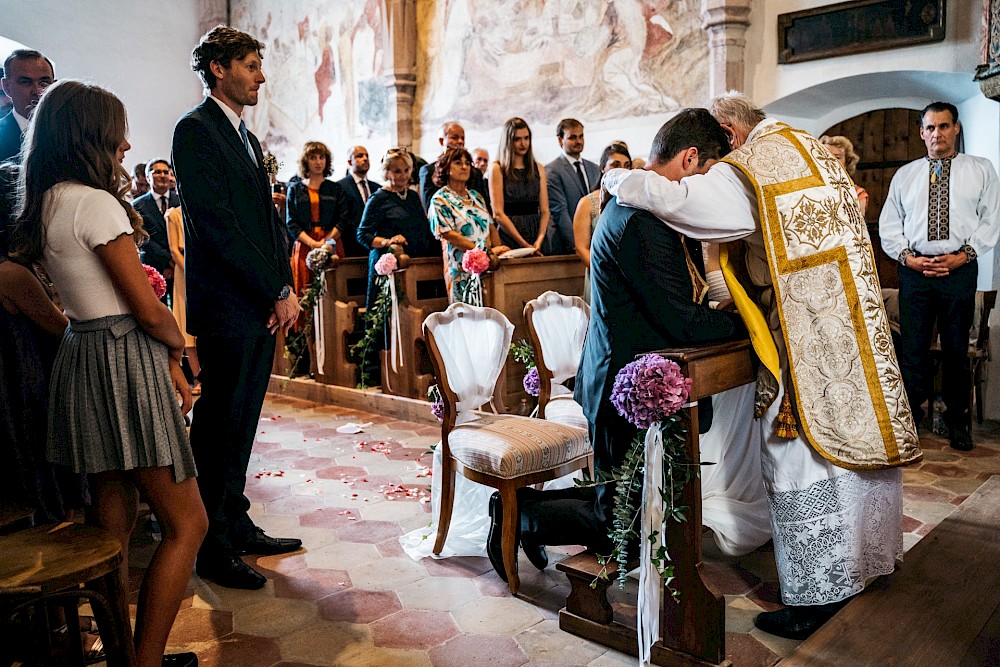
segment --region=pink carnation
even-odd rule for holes
[[[157,298],[162,299],[166,293],[167,288],[166,281],[159,271],[149,265],[143,264],[143,267],[146,273],[147,278]]]
[[[382,276],[386,276],[391,274],[397,270],[398,264],[396,256],[390,252],[386,252],[378,259],[375,265],[375,270],[378,275]]]
[[[488,254],[483,250],[478,247],[465,251],[462,262],[462,268],[466,271],[478,275],[489,269],[490,261]]]
[[[680,410],[688,400],[692,379],[684,377],[678,365],[674,362],[655,354],[648,354],[628,364],[617,373],[610,400],[620,414],[639,429],[649,428],[653,423],[660,421]]]

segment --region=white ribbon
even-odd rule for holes
[[[399,313],[399,307],[395,284],[394,273],[387,276],[388,281],[391,301],[390,326],[390,350],[391,366],[393,371],[397,372],[397,359],[399,366],[402,366],[402,350],[401,329]]]
[[[660,631],[659,624],[663,583],[659,572],[650,560],[659,549],[663,539],[664,509],[660,491],[663,475],[663,446],[660,423],[656,422],[648,428],[645,440],[645,469],[642,493],[642,506],[640,522],[640,566],[637,608],[637,625],[639,664],[644,666],[650,664],[651,647],[659,638]],[[658,534],[652,543],[649,536],[654,532]]]
[[[317,371],[318,374],[324,374],[325,358],[325,345],[324,328],[322,308],[322,296],[317,302],[313,309],[314,340],[316,353]],[[325,293],[326,284],[325,271],[320,276],[323,287],[321,294]]]

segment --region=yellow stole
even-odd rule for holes
[[[894,352],[875,267],[874,255],[853,185],[834,157],[810,135],[782,124],[767,121],[752,132],[746,144],[723,160],[740,170],[752,184],[758,200],[761,228],[781,331],[771,332],[763,313],[734,277],[725,251],[720,258],[730,290],[751,335],[751,340],[762,365],[762,375],[780,376],[780,359],[775,339],[781,335],[787,357],[791,395],[799,434],[820,455],[841,467],[858,470],[891,468],[921,460],[919,442]]]

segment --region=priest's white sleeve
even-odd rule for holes
[[[735,168],[725,163],[716,163],[707,173],[687,177],[676,183],[652,171],[615,169],[608,172],[603,179],[604,187],[617,198],[620,205],[647,210],[687,237],[703,241],[726,242],[743,238],[759,228],[757,198],[750,184]]]

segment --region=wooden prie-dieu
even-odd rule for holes
[[[660,625],[661,638],[652,646],[651,661],[657,665],[730,665],[725,656],[725,604],[723,595],[704,579],[702,564],[702,496],[700,479],[696,477],[684,489],[681,502],[690,508],[686,522],[666,521],[665,538],[676,577],[670,585],[679,593],[675,599],[666,589],[661,596]],[[608,587],[615,580],[613,563],[608,566],[608,580],[598,580],[595,587],[591,586],[601,568],[592,552],[584,552],[560,562],[556,567],[568,576],[572,588],[565,607],[560,612],[560,629],[632,655],[638,655],[637,629],[615,622],[606,596]],[[687,430],[686,449],[688,460],[699,461],[697,400],[755,381],[749,340],[713,345],[662,350],[658,353],[678,363],[683,373],[692,380],[690,397],[692,406],[686,409]]]

